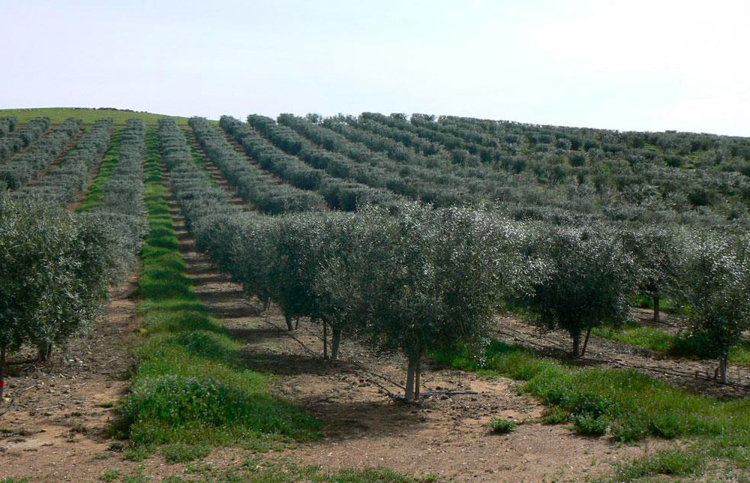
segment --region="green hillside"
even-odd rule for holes
[[[111,117],[115,119],[115,124],[124,125],[127,120],[133,118],[141,119],[148,125],[156,125],[159,118],[169,117],[175,119],[181,125],[187,125],[188,117],[170,116],[147,112],[138,112],[129,110],[125,110],[101,108],[96,109],[90,108],[60,107],[62,108],[38,108],[16,109],[0,109],[0,117],[7,116],[16,116],[21,124],[35,117],[42,116],[49,117],[53,123],[59,123],[72,116],[82,119],[86,123],[93,123],[94,121],[103,117]]]

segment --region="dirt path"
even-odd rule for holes
[[[137,284],[136,274],[116,289],[103,317],[98,321],[89,334],[77,338],[65,349],[60,349],[47,364],[22,363],[11,366],[6,404],[18,393],[13,410],[0,418],[0,480],[9,477],[31,477],[34,482],[93,481],[109,466],[107,449],[111,443],[106,431],[113,416],[112,404],[120,399],[129,385],[129,378],[135,363],[130,342],[132,335],[141,325],[136,313],[136,304],[131,295]],[[15,358],[16,362],[31,358],[33,353],[29,350]]]
[[[730,365],[729,370],[730,385],[722,385],[712,379],[717,365],[717,361],[677,358],[652,350],[592,336],[582,364],[634,369],[647,375],[690,390],[723,398],[750,397],[750,368],[744,366]],[[567,333],[557,331],[544,333],[528,322],[514,317],[506,317],[498,320],[496,335],[502,340],[527,346],[553,357],[567,360],[572,344]]]

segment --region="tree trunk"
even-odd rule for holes
[[[658,323],[660,319],[660,297],[658,293],[655,293],[653,297],[654,310],[653,317],[653,322]]]
[[[266,299],[263,303],[263,311],[264,313],[267,312],[270,306],[271,301],[270,299]]]
[[[299,325],[300,317],[296,317],[295,322],[295,330],[299,329]]]
[[[2,347],[0,350],[0,406],[3,402],[4,393],[5,385],[5,374],[6,352],[6,347]]]
[[[323,343],[324,355],[324,359],[328,359],[328,325],[325,320],[322,321],[323,325]]]
[[[414,400],[414,388],[415,376],[417,365],[417,360],[415,357],[411,356],[408,361],[407,376],[406,386],[405,391],[405,401],[410,402]]]
[[[289,331],[293,331],[294,329],[292,318],[285,310],[285,319],[287,327]]]
[[[581,351],[581,358],[585,355],[590,336],[593,327],[589,327],[587,330],[586,336],[584,342],[583,347]]]
[[[334,326],[332,328],[331,354],[331,360],[337,360],[338,356],[341,336],[342,330],[340,327]]]
[[[37,355],[38,361],[43,362],[47,361],[52,351],[52,343],[41,343],[37,348]]]
[[[580,342],[581,340],[580,333],[577,333],[572,336],[573,338],[573,352],[572,354],[574,358],[576,358],[580,357]]]
[[[720,359],[719,374],[719,382],[722,384],[727,384],[728,382],[727,376],[728,360],[728,351],[724,351]]]
[[[420,398],[421,375],[421,355],[416,363],[415,384],[415,400],[419,400]]]

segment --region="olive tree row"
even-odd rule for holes
[[[109,144],[113,128],[113,118],[104,118],[96,121],[91,128],[84,133],[71,151],[66,154],[60,165],[53,169],[36,184],[26,186],[14,192],[14,196],[31,197],[50,206],[65,206],[73,202],[76,198],[87,186],[91,177],[91,172],[97,163],[100,162]]]
[[[50,125],[50,119],[46,117],[38,117],[32,119],[27,123],[18,127],[11,133],[0,140],[0,164],[6,161],[15,153],[28,146],[46,132]]]
[[[1,138],[12,132],[16,129],[18,122],[17,117],[13,116],[6,116],[1,118],[0,119],[0,138]]]
[[[198,141],[214,165],[218,167],[227,181],[236,188],[239,196],[246,202],[252,204],[264,213],[275,214],[296,211],[317,211],[325,208],[325,201],[319,194],[287,185],[276,183],[271,175],[248,161],[246,157],[236,151],[220,130],[203,118],[193,117],[188,121]]]
[[[99,313],[112,283],[117,280],[124,255],[122,249],[120,228],[109,219],[93,215],[75,216],[62,209],[34,204],[31,200],[14,199],[3,194],[0,198],[0,278],[4,281],[0,286],[0,402],[3,394],[5,375],[5,366],[8,353],[27,345],[37,348],[42,359],[48,357],[52,344],[64,344],[71,335],[89,326]]]
[[[246,123],[242,123],[235,119],[227,116],[221,116],[220,125],[227,133],[231,134],[244,149],[248,155],[252,157],[260,164],[262,168],[272,172],[285,181],[301,189],[312,190],[320,194],[332,208],[347,211],[355,211],[357,207],[366,203],[387,205],[392,203],[394,194],[385,190],[373,188],[363,184],[334,177],[320,169],[314,168],[308,165],[295,156],[287,154],[282,150],[274,146],[252,127]]]
[[[79,134],[81,130],[82,120],[75,118],[69,118],[59,126],[33,144],[29,150],[16,156],[5,165],[0,168],[0,182],[4,182],[10,189],[16,189],[30,182],[53,162]]]
[[[690,317],[693,323],[693,336],[700,339],[708,355],[719,359],[719,380],[726,384],[729,351],[742,339],[744,332],[750,330],[750,238],[746,235],[734,238],[723,235],[693,233],[688,237],[685,245],[686,261],[680,268],[682,281],[680,291],[681,300],[689,307]]]
[[[389,210],[369,206],[353,216],[339,214],[286,216],[279,218],[264,218],[227,207],[227,195],[216,188],[210,189],[205,174],[194,166],[179,173],[186,206],[196,206],[193,226],[200,245],[253,296],[283,308],[290,331],[295,317],[309,317],[322,322],[324,329],[332,329],[332,356],[336,355],[342,334],[354,335],[381,350],[402,350],[410,360],[410,387],[414,389],[422,353],[436,347],[437,341],[447,344],[472,340],[471,334],[483,334],[482,321],[488,323],[497,306],[480,316],[463,307],[475,326],[459,325],[463,319],[450,309],[452,303],[482,306],[482,280],[479,275],[499,273],[475,263],[494,261],[491,251],[473,260],[471,252],[486,247],[502,250],[503,260],[516,268],[507,270],[513,276],[494,288],[494,304],[500,304],[510,292],[548,327],[566,330],[571,334],[574,355],[584,353],[590,330],[606,321],[620,323],[626,319],[635,294],[641,291],[658,299],[663,294],[675,295],[692,281],[684,276],[689,265],[685,253],[682,230],[657,227],[639,227],[633,230],[617,229],[599,222],[582,228],[560,228],[542,223],[515,225],[496,215],[474,210],[441,210],[397,203]],[[490,234],[506,225],[514,227],[509,237],[487,235],[491,241],[485,246],[479,235]],[[476,232],[470,222],[457,230],[447,214],[464,216],[477,226]],[[451,287],[480,287],[466,292],[463,299],[450,289],[452,280],[461,280]],[[723,285],[714,283],[710,293],[721,293]],[[535,267],[529,258],[542,260]],[[185,151],[184,162],[191,160]],[[485,218],[493,223],[478,223]]]
[[[319,118],[309,115],[307,119],[288,114],[281,114],[278,118],[278,123],[287,126],[317,145],[329,151],[337,153],[350,160],[348,164],[370,166],[379,170],[368,173],[372,177],[381,176],[376,182],[378,186],[382,186],[411,199],[439,206],[451,206],[464,205],[480,202],[475,185],[471,187],[473,192],[469,193],[469,186],[465,184],[465,179],[448,172],[412,164],[407,167],[389,158],[386,154],[373,150],[363,143],[352,141],[342,134],[325,127]],[[366,180],[367,184],[375,185]]]

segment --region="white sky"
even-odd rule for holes
[[[681,130],[750,136],[750,0],[677,1],[667,0],[503,0],[409,1],[305,0],[227,1],[0,0],[0,108],[75,106],[128,108],[177,115],[200,115],[216,119],[223,113],[242,117],[252,112],[274,116],[281,112],[333,114],[368,111],[447,114],[537,123],[633,130]]]

